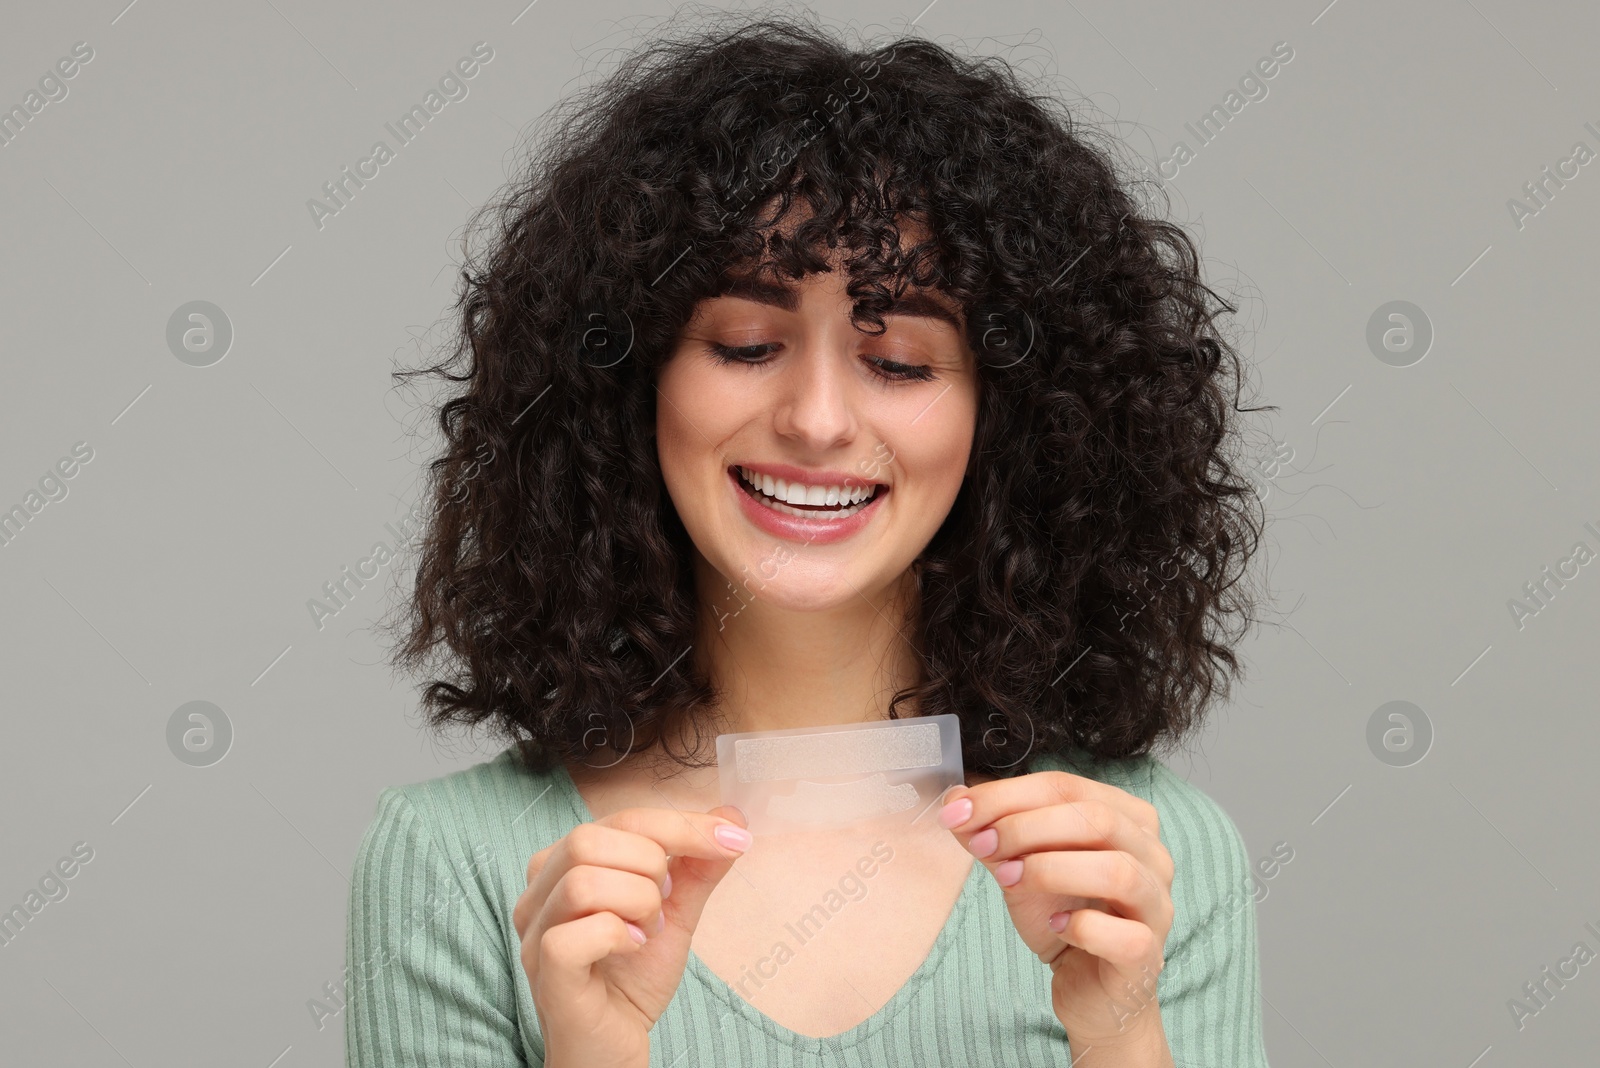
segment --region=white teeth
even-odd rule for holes
[[[804,510],[773,500],[763,500],[763,506],[787,515],[811,519],[833,520],[849,517],[864,508],[866,504],[858,504],[833,510]]]
[[[778,479],[741,467],[737,471],[745,482],[763,495],[762,504],[782,513],[810,518],[835,519],[855,514],[873,494],[875,489],[872,485],[832,486],[816,486]],[[800,510],[789,505],[806,505],[814,507],[839,505],[834,511]]]

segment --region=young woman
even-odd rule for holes
[[[967,61],[918,38],[856,50],[806,21],[765,19],[658,42],[583,100],[502,204],[490,248],[464,274],[461,345],[435,372],[458,387],[439,412],[444,438],[400,663],[433,669],[425,697],[434,723],[486,724],[512,743],[492,762],[383,793],[354,865],[346,1031],[350,1064],[581,1068],[842,1065],[1264,1066],[1249,867],[1239,832],[1221,808],[1150,754],[1188,733],[1236,663],[1224,624],[1249,620],[1236,580],[1258,539],[1252,491],[1226,460],[1234,425],[1218,311],[1184,232],[1139,210],[1105,146],[998,62]],[[717,734],[944,715],[959,716],[966,780],[936,813],[887,836],[856,825],[752,837],[738,809],[721,807],[713,744]]]

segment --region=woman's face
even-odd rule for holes
[[[974,435],[978,388],[975,358],[966,343],[957,305],[938,291],[910,289],[884,318],[887,331],[874,337],[852,324],[844,274],[837,269],[800,280],[746,277],[726,294],[700,302],[658,377],[657,429],[660,464],[672,502],[701,556],[733,586],[719,617],[754,599],[793,610],[824,610],[878,594],[899,580],[945,519],[961,486]]]

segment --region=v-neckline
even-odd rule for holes
[[[883,1005],[863,1021],[839,1033],[825,1036],[804,1035],[784,1026],[762,1012],[744,998],[702,960],[691,945],[687,952],[686,973],[693,976],[710,994],[726,1004],[743,1018],[769,1035],[804,1052],[838,1051],[861,1041],[878,1031],[905,1008],[931,979],[957,938],[986,869],[975,857],[955,902],[927,954],[908,978]],[[557,760],[555,767],[571,808],[582,822],[595,822],[594,816],[565,766]]]

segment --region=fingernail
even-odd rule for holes
[[[995,877],[1000,886],[1010,886],[1019,881],[1022,875],[1023,862],[1019,860],[1010,860],[997,866],[995,870]]]
[[[663,932],[665,928],[664,912],[658,913],[657,922],[655,926],[657,935]]]
[[[631,922],[625,922],[630,935],[636,942],[642,944],[646,941],[648,937],[642,929]]]
[[[940,823],[948,829],[952,829],[964,823],[971,818],[973,811],[973,805],[970,798],[962,798],[945,805],[939,814]]]
[[[740,852],[747,850],[752,843],[752,838],[748,831],[729,824],[723,824],[714,829],[713,836],[724,847]]]
[[[1064,911],[1055,913],[1048,918],[1048,924],[1051,929],[1058,934],[1064,931],[1071,915],[1071,911]]]
[[[671,895],[672,879],[670,872],[666,875],[662,890],[662,897],[665,898]]]
[[[996,829],[989,828],[973,836],[968,843],[967,849],[978,857],[986,857],[995,851],[998,845],[998,833]]]

